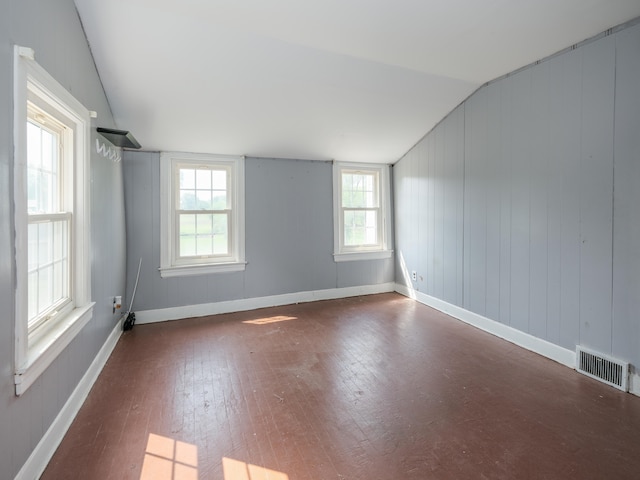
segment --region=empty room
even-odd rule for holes
[[[638,0],[339,1],[249,0],[0,0],[0,302],[0,480],[69,479],[157,480],[640,479],[640,20]]]

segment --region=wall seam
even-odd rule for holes
[[[614,328],[615,320],[614,311],[615,307],[614,302],[614,290],[615,286],[614,282],[615,268],[615,223],[616,183],[616,156],[615,147],[616,143],[615,139],[616,125],[616,112],[617,82],[618,52],[617,45],[618,35],[616,34],[613,40],[614,48],[613,94],[613,110],[612,139],[612,202],[611,206],[612,210],[611,235],[611,283],[610,312],[611,316],[610,331],[610,351],[614,354]]]
[[[467,124],[466,99],[463,103],[463,118],[462,141],[462,154],[463,164],[462,187],[462,254],[461,258],[462,262],[462,307],[466,305],[466,298],[467,292],[465,288],[466,280],[465,281],[467,273],[465,267],[467,253],[465,248],[466,238],[466,195],[467,157],[467,150],[466,146],[467,134],[466,130]]]

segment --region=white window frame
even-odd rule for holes
[[[162,152],[160,157],[160,197],[161,264],[159,270],[162,278],[182,276],[244,271],[246,266],[245,255],[245,219],[244,196],[244,157],[196,153],[170,152]],[[231,181],[228,187],[231,191],[230,250],[230,256],[221,258],[211,258],[189,262],[181,261],[176,259],[176,216],[177,196],[176,191],[178,179],[176,173],[179,165],[202,165],[210,167],[221,167],[229,170]]]
[[[89,162],[90,112],[36,62],[33,50],[25,47],[14,46],[14,214],[16,263],[14,380],[17,396],[25,392],[92,318],[94,304],[91,300],[90,226],[90,198],[89,193],[90,177]],[[28,326],[28,302],[27,255],[28,233],[27,194],[27,106],[30,101],[73,131],[73,152],[67,148],[63,162],[72,162],[72,179],[66,179],[73,192],[70,241],[72,245],[70,275],[71,307],[54,314],[42,325],[30,332]],[[65,185],[65,195],[70,192]]]
[[[367,260],[386,259],[391,257],[393,253],[391,247],[390,192],[389,165],[358,163],[334,162],[333,167],[334,246],[334,261],[339,262],[359,260]],[[344,246],[344,230],[342,198],[342,172],[353,172],[372,173],[376,174],[379,181],[378,189],[379,197],[378,237],[381,241],[375,246]]]

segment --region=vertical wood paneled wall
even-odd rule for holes
[[[484,86],[457,108],[394,166],[397,265],[395,280],[427,294],[572,350],[579,343],[640,365],[640,25],[634,25],[548,59]],[[417,282],[410,279],[412,270],[418,272]]]

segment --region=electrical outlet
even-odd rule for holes
[[[121,308],[122,298],[121,296],[115,296],[113,299],[113,306],[112,313],[114,313]]]
[[[417,273],[416,271],[412,271],[412,279],[413,281],[417,281]]]

